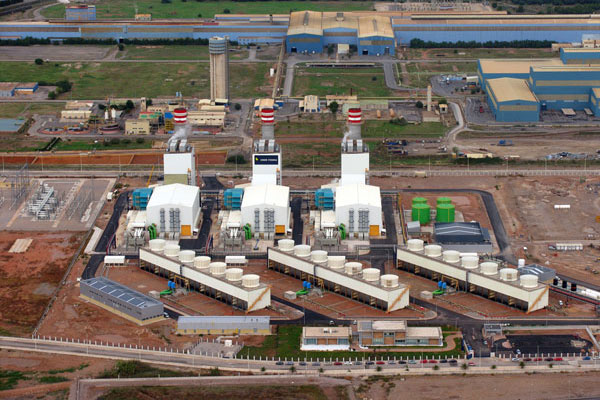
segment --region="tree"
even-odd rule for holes
[[[35,60],[35,64],[37,65],[41,65],[43,64],[43,60],[40,58],[36,58]]]
[[[524,8],[523,5],[519,5],[519,7],[517,9],[517,13],[522,13],[524,12]]]
[[[197,18],[202,18],[202,14],[200,12],[197,16]]]
[[[441,104],[447,104],[447,99],[445,98],[441,98],[438,102],[439,106]]]
[[[57,82],[56,81],[57,91],[59,93],[65,93],[70,91],[72,87],[72,83],[67,80],[62,80]]]
[[[123,51],[124,49],[124,45],[121,43],[118,44],[118,49],[119,51]]]
[[[371,80],[373,81],[377,81],[377,77],[376,76],[372,76]]]
[[[335,115],[337,112],[339,108],[339,104],[335,101],[332,101],[329,105],[328,107],[331,113]]]
[[[296,372],[296,368],[293,366],[292,365],[289,369],[292,374]]]
[[[525,365],[525,362],[524,361],[520,361],[519,366],[521,369],[524,369]]]
[[[463,370],[467,370],[468,368],[468,367],[467,363],[463,363],[462,365],[461,363],[461,367]]]
[[[334,52],[334,48],[333,44],[329,44],[327,47],[327,52],[330,57]]]
[[[377,366],[376,369],[377,372],[381,372],[382,371],[382,367],[381,366]]]
[[[229,14],[231,13],[230,9],[226,8],[223,10],[223,14]]]
[[[52,100],[56,99],[57,95],[55,92],[56,91],[52,91],[48,93],[48,99]]]
[[[420,109],[424,108],[423,107],[423,105],[422,100],[421,102],[420,100],[416,102],[415,106]]]
[[[131,110],[135,108],[135,106],[132,100],[127,100],[126,104],[125,105],[125,109],[127,110]]]
[[[235,103],[234,105],[234,109],[238,111],[241,110],[242,107],[240,103]]]

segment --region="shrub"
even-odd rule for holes
[[[123,139],[121,142],[122,144],[127,145],[131,144],[131,140],[126,138],[127,139]]]
[[[461,367],[463,370],[467,370],[468,369],[468,365],[467,363],[463,363],[462,365],[461,363]]]
[[[218,367],[215,367],[210,369],[209,374],[211,376],[220,376],[221,374],[221,372]]]
[[[493,368],[493,370],[497,368],[496,365],[492,365],[491,368],[492,370]]]
[[[416,107],[420,109],[423,108],[423,104],[420,100],[416,102],[415,105]]]
[[[376,76],[372,76],[371,80],[373,81],[377,81],[377,77]]]
[[[118,44],[118,49],[119,51],[123,51],[124,49],[124,45],[121,43]]]
[[[118,138],[111,138],[110,140],[110,144],[112,145],[116,145],[120,144],[120,139]]]
[[[143,144],[145,141],[145,139],[140,137],[136,139],[136,143],[141,144]]]
[[[382,371],[382,367],[381,366],[377,366],[376,369],[377,372],[381,372]]]
[[[41,65],[45,62],[40,58],[36,58],[35,60],[35,64],[37,65]]]
[[[239,111],[239,109],[240,111],[242,107],[240,103],[236,103],[235,102],[234,109]]]
[[[247,162],[244,156],[240,154],[236,154],[238,155],[232,155],[227,158],[227,163],[238,164],[244,164]]]
[[[52,100],[56,99],[57,95],[55,92],[56,91],[52,91],[48,93],[48,99]]]
[[[330,110],[332,114],[336,114],[339,108],[339,104],[335,101],[334,101],[330,103],[328,107]]]
[[[231,13],[230,9],[226,8],[223,10],[223,14],[229,14]]]
[[[437,370],[436,371],[440,369],[439,365],[435,365],[433,368],[433,370]]]
[[[126,104],[125,105],[125,109],[127,110],[131,110],[135,108],[135,106],[132,100],[127,100]]]

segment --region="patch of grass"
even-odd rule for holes
[[[146,46],[136,45],[126,45],[124,54],[122,58],[129,60],[205,60],[209,59],[208,46],[196,45],[150,45]],[[248,57],[248,51],[245,49],[235,49],[229,53],[230,59],[242,59]]]
[[[126,0],[106,0],[96,4],[97,14],[97,19],[134,18],[137,9],[137,13],[151,13],[153,19],[160,19],[195,18],[200,14],[205,18],[213,18],[215,14],[221,14],[226,8],[233,14],[237,13],[256,14],[287,14],[291,11],[311,10],[318,11],[336,11],[373,10],[373,1],[300,1],[296,0],[290,1],[266,1],[246,2],[224,1],[211,1],[199,2],[189,0],[185,2],[174,0],[166,3],[156,0],[140,0],[133,2]],[[65,4],[59,4],[47,8],[41,11],[42,15],[47,18],[65,18]]]
[[[283,153],[283,166],[290,168],[306,168],[314,165],[317,169],[340,165],[340,146],[339,142],[302,142],[286,143],[282,145]]]
[[[33,140],[21,135],[17,135],[12,137],[3,137],[0,141],[0,152],[25,152],[36,151],[47,143],[47,141]]]
[[[307,72],[305,75],[297,74],[294,78],[294,85],[293,92],[295,96],[303,96],[309,94],[323,96],[330,94],[345,95],[349,95],[352,89],[352,94],[357,94],[361,97],[388,97],[393,94],[386,85],[382,68],[373,68],[371,72],[365,72],[362,70],[339,70],[324,68],[317,68],[322,73],[313,73],[311,68],[302,70]],[[371,79],[375,77],[375,82]]]
[[[440,61],[436,62],[408,63],[407,70],[410,73],[421,73],[434,72],[439,74],[444,73],[454,74],[461,73],[475,73],[477,70],[477,64],[474,62],[449,62]]]
[[[145,363],[137,361],[118,361],[111,370],[106,370],[98,376],[99,379],[124,378],[135,378],[156,377],[160,375],[162,377],[173,377],[194,376],[194,373],[188,372],[157,368]]]
[[[88,367],[90,363],[83,363],[76,367],[72,367],[64,369],[60,369],[50,370],[47,373],[51,375],[54,375],[62,373],[72,373],[78,370],[82,370]]]
[[[343,134],[344,124],[343,122],[334,120],[329,114],[309,115],[304,115],[300,121],[288,122],[279,122],[275,131],[276,135],[280,137],[292,136],[311,137],[338,137],[342,138]]]
[[[40,383],[47,383],[45,384],[64,382],[70,380],[67,378],[62,376],[58,376],[52,375],[50,376],[44,376],[37,378]]]
[[[0,390],[9,390],[13,388],[17,385],[20,380],[28,380],[29,378],[25,376],[22,372],[18,371],[6,370],[0,370]]]
[[[115,96],[128,98],[153,97],[172,95],[179,90],[187,96],[204,98],[209,96],[209,63],[171,63],[165,64],[143,63],[117,63],[113,62],[91,63],[46,63],[42,65],[36,65],[32,62],[0,62],[0,74],[2,81],[41,81],[52,82],[67,80],[73,83],[72,91],[60,96],[70,99],[102,99]],[[230,65],[231,89],[232,97],[247,98],[262,96],[272,90],[267,84],[269,63],[235,63]]]
[[[96,144],[93,140],[87,141],[73,141],[69,140],[61,141],[55,146],[53,150],[62,151],[77,151],[104,150],[139,149],[148,149],[152,148],[152,140],[144,140],[141,144],[134,140],[125,139],[106,141],[98,141]]]
[[[497,58],[542,58],[555,57],[558,55],[550,49],[541,49],[537,48],[533,49],[520,48],[494,49],[479,48],[477,49],[417,49],[410,48],[408,51],[408,59],[414,59],[423,58],[444,60],[445,59],[460,59]]]
[[[362,129],[362,136],[365,137],[392,138],[433,138],[442,137],[447,129],[442,123],[436,122],[427,122],[419,124],[409,124],[403,125],[393,124],[388,121],[374,120],[366,120]]]

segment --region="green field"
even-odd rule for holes
[[[140,141],[125,138],[118,141],[102,141],[98,140],[80,141],[67,139],[59,142],[53,149],[59,151],[87,151],[96,149],[97,150],[113,150],[136,149],[148,149],[152,148],[152,140],[148,140],[140,138]]]
[[[278,122],[275,130],[276,136],[281,137],[297,136],[308,137],[338,137],[341,139],[343,135],[344,123],[340,121],[335,121],[330,114],[299,114],[303,116],[300,121],[288,122]]]
[[[435,62],[409,63],[407,65],[407,71],[410,73],[432,72],[439,73],[473,73],[477,72],[477,66],[476,62],[450,62],[439,61]]]
[[[64,108],[64,104],[60,103],[0,103],[0,118],[30,117],[34,114],[57,114]]]
[[[366,138],[372,137],[383,138],[435,138],[443,136],[447,129],[442,123],[436,122],[427,122],[419,124],[415,124],[399,125],[393,124],[388,121],[372,120],[366,120],[362,129],[362,136]]]
[[[143,63],[118,63],[114,62],[92,63],[46,63],[42,65],[36,65],[32,62],[0,62],[0,76],[3,81],[38,81],[54,82],[65,79],[73,83],[72,91],[58,97],[64,99],[104,99],[108,96],[113,97],[152,97],[174,95],[178,90],[187,97],[208,97],[210,89],[208,84],[209,76],[209,63],[171,63],[165,64]],[[230,64],[230,86],[232,97],[245,98],[258,97],[271,92],[270,87],[261,92],[260,87],[266,84],[269,65],[265,63],[253,63],[243,64]]]
[[[227,8],[231,13],[262,14],[287,14],[292,11],[312,10],[317,11],[340,11],[369,10],[373,9],[373,2],[369,1],[257,1],[245,2],[223,1],[189,1],[172,0],[168,3],[163,3],[159,0],[139,0],[135,1],[125,0],[107,0],[96,4],[97,19],[134,18],[136,11],[141,14],[150,13],[153,19],[185,19],[201,17],[206,18],[212,18],[216,14],[222,14]],[[47,18],[65,18],[65,7],[62,3],[42,10],[42,15]]]
[[[292,168],[310,168],[314,165],[316,169],[336,166],[340,165],[340,142],[310,142],[298,142],[282,144],[283,156],[283,167]]]
[[[537,58],[558,57],[558,52],[553,52],[547,48],[535,48],[531,49],[523,48],[488,49],[484,48],[470,49],[415,49],[409,48],[405,58],[412,59],[438,59],[443,61],[445,59],[455,59],[502,58]]]
[[[294,78],[294,85],[293,92],[295,96],[314,95],[323,96],[331,94],[344,95],[349,95],[351,91],[361,97],[388,97],[392,94],[389,88],[385,84],[384,74],[382,68],[375,68],[364,70],[339,70],[324,68],[300,68]]]
[[[117,53],[117,57],[121,59],[134,60],[209,60],[208,50],[208,46],[194,45],[150,45],[146,46],[136,45],[126,45],[124,51]],[[230,59],[242,59],[247,58],[249,52],[245,49],[236,49],[230,52]]]

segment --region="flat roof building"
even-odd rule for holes
[[[300,347],[302,351],[337,351],[348,350],[350,347],[350,340],[352,333],[351,327],[338,326],[340,327],[303,327]]]
[[[454,222],[450,223],[434,223],[434,237],[436,242],[445,250],[456,250],[465,253],[469,252],[484,253],[491,253],[493,249],[490,235],[488,230],[484,228],[477,222]]]
[[[321,111],[319,101],[319,97],[314,95],[308,95],[304,97],[304,99],[300,101],[299,107],[301,111],[308,113],[317,113]]]
[[[184,334],[226,335],[268,335],[271,333],[270,328],[270,316],[179,316],[177,323],[177,334]]]
[[[357,325],[359,345],[363,347],[376,346],[443,346],[443,337],[441,327],[408,327],[406,321],[400,320],[359,320]]]
[[[125,122],[125,134],[130,135],[141,134],[146,135],[150,135],[150,119],[127,119]]]
[[[158,232],[163,233],[170,232],[184,236],[191,236],[193,230],[196,226],[200,215],[200,196],[198,187],[177,183],[167,185],[159,186],[154,189],[146,208],[148,224],[155,224]]]

